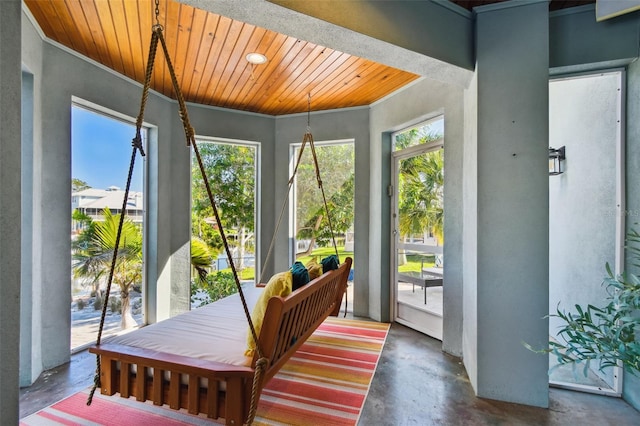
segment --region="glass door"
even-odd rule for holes
[[[395,136],[396,147],[401,148],[393,152],[393,172],[394,182],[390,191],[392,195],[392,223],[394,248],[393,267],[393,316],[394,320],[440,340],[442,339],[443,317],[443,245],[444,241],[443,224],[444,154],[442,132],[433,132],[434,122],[412,129]],[[419,144],[405,143],[408,139],[423,140]],[[436,122],[442,127],[442,120]]]

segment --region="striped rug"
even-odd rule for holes
[[[254,424],[259,425],[356,425],[359,417],[389,329],[388,324],[329,317],[268,384],[263,391]],[[76,394],[21,420],[20,426],[55,425],[96,425],[113,426],[140,425],[211,425],[211,420],[204,417],[191,415],[182,410],[176,411],[129,399],[102,396],[97,393],[90,408],[86,406],[87,390]]]

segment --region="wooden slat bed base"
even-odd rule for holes
[[[204,413],[210,418],[225,418],[226,425],[242,425],[247,418],[251,396],[254,371],[257,355],[253,360],[252,367],[244,367],[182,356],[151,350],[113,344],[103,344],[89,349],[101,358],[101,394],[112,395],[117,393],[126,398],[133,396],[139,401],[151,400],[155,405],[167,405],[173,409],[183,408],[194,414]],[[259,391],[329,315],[337,315],[347,286],[347,280],[352,262],[352,258],[346,258],[344,263],[337,270],[326,273],[286,297],[273,297],[269,300],[259,338],[259,344],[264,357],[268,358],[269,364],[259,387]],[[202,379],[207,379],[208,387],[201,386]]]
[[[168,405],[173,409],[185,408],[192,414],[204,413],[211,418],[227,417],[230,424],[241,424],[246,409],[242,398],[226,402],[226,392],[221,390],[223,382],[229,394],[241,394],[245,388],[250,389],[254,373],[252,368],[239,366],[187,357],[150,350],[115,344],[105,344],[91,348],[90,352],[101,355],[101,393],[105,395],[113,395],[118,392],[122,398],[134,397],[139,401],[152,400],[155,405]],[[202,379],[207,379],[208,387],[200,386]],[[169,373],[169,380],[165,378],[165,373]],[[149,369],[153,369],[153,375],[149,374]]]

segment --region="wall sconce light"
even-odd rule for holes
[[[562,174],[564,171],[561,166],[562,162],[566,160],[565,150],[565,146],[560,147],[562,148],[556,149],[550,147],[548,151],[549,153],[549,176]]]

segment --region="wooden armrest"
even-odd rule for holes
[[[258,283],[254,285],[256,286],[254,287],[258,288],[262,288],[266,287],[266,283]]]

